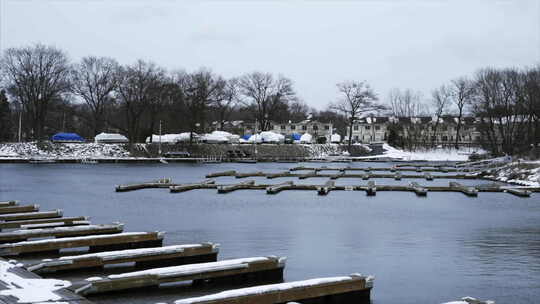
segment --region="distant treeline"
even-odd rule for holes
[[[326,110],[318,111],[301,100],[294,87],[293,81],[285,76],[262,72],[253,72],[227,79],[203,67],[195,72],[169,71],[151,62],[139,60],[132,64],[121,65],[115,59],[104,57],[86,57],[75,63],[70,61],[66,52],[55,47],[37,44],[31,46],[5,49],[0,60],[0,141],[35,140],[46,139],[58,131],[72,131],[90,139],[100,132],[120,132],[128,136],[131,142],[141,142],[147,137],[158,132],[160,120],[163,134],[190,131],[202,133],[215,129],[222,129],[225,121],[240,120],[257,123],[259,131],[269,130],[272,122],[300,121],[309,118],[333,123],[335,130],[343,135],[352,130],[353,122],[363,116],[373,113],[407,117],[422,115],[441,116],[451,114],[461,117],[472,114],[484,118],[480,128],[487,146],[495,153],[512,153],[519,147],[538,143],[540,135],[540,67],[521,69],[482,69],[471,78],[459,78],[437,89],[427,98],[412,90],[392,90],[385,103],[381,103],[377,95],[366,82],[348,81],[337,84],[336,101],[329,104]],[[19,121],[22,127],[19,134]]]

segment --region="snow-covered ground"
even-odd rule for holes
[[[493,178],[499,181],[533,187],[540,187],[540,161],[516,161],[508,164],[491,170],[489,177]]]
[[[130,155],[124,144],[110,144],[88,143],[45,143],[39,144],[35,142],[28,142],[26,143],[6,143],[0,144],[0,158],[72,158],[76,159],[87,158],[116,158],[129,157]]]
[[[397,149],[385,143],[382,148],[386,151],[382,154],[374,157],[388,157],[403,160],[420,161],[418,160],[433,161],[467,161],[469,157],[473,152],[480,153],[485,153],[485,151],[481,149],[472,149],[468,148],[464,149],[444,149],[440,148],[422,151],[414,151],[410,152]]]

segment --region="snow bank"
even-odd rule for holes
[[[18,303],[29,303],[42,302],[57,301],[62,299],[62,297],[53,292],[71,286],[71,283],[68,281],[52,279],[29,279],[20,277],[10,270],[16,266],[4,261],[0,261],[0,280],[5,283],[4,287],[5,289],[0,291],[0,295],[5,296],[12,296],[16,298]]]
[[[84,158],[110,158],[129,157],[129,152],[123,144],[81,143],[83,144],[73,143],[45,143],[38,145],[37,142],[29,142],[25,143],[10,143],[0,144],[0,157],[27,158],[37,157],[50,158],[73,158],[77,159]]]
[[[438,161],[467,161],[469,157],[468,153],[473,151],[466,150],[468,151],[466,153],[465,150],[447,149],[435,149],[423,151],[416,151],[410,152],[397,149],[385,143],[383,144],[383,148],[385,151],[381,156],[404,160],[415,160]],[[480,152],[484,152],[483,150],[479,149],[474,151]]]
[[[499,181],[521,185],[525,186],[536,187],[540,187],[540,161],[517,161],[497,168],[491,169],[488,176],[495,179]]]

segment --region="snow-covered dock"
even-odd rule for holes
[[[134,263],[136,268],[150,268],[154,266],[182,265],[186,264],[210,262],[216,261],[219,250],[219,245],[211,243],[203,243],[201,244],[191,244],[146,248],[110,251],[72,256],[64,256],[57,259],[47,259],[28,267],[28,269],[37,273],[47,273],[61,271],[71,271],[88,268],[100,268],[106,265],[129,263]]]
[[[359,178],[366,179],[375,178],[382,179],[386,178],[391,179],[401,178],[406,179],[422,179],[433,180],[434,178],[439,179],[475,179],[479,178],[479,174],[477,173],[463,171],[458,174],[431,175],[421,174],[402,174],[401,171],[407,171],[405,170],[399,170],[389,173],[373,173],[370,171],[377,171],[363,168],[362,170],[352,170],[355,171],[364,171],[364,173],[346,173],[347,170],[340,170],[336,168],[336,170],[341,172],[337,174],[333,173],[322,173],[321,170],[316,170],[311,167],[311,171],[304,173],[292,173],[295,171],[286,171],[278,173],[253,172],[239,173],[235,171],[231,171],[212,173],[205,176],[208,177],[218,177],[235,176],[236,178],[259,177],[265,177],[269,179],[285,177],[289,177],[302,179],[313,178],[321,178],[321,177],[334,179],[345,178]],[[123,189],[146,188],[162,188],[166,185],[151,185],[151,183],[143,183],[138,186],[132,185],[118,186]],[[322,169],[325,170],[334,170],[332,169]]]
[[[33,238],[54,237],[59,238],[91,235],[108,234],[113,234],[123,232],[123,224],[110,224],[108,225],[89,225],[70,227],[39,228],[33,229],[24,229],[7,232],[0,232],[0,243],[8,243],[26,241]]]
[[[89,247],[89,252],[98,252],[123,249],[130,249],[152,247],[162,245],[164,232],[127,232],[108,235],[96,235],[76,237],[69,237],[54,239],[48,239],[32,241],[27,241],[4,244],[0,245],[0,255],[5,256],[41,252],[58,252],[62,249],[71,248]]]
[[[417,182],[411,182],[405,185],[381,184],[376,185],[374,181],[370,181],[366,184],[348,185],[337,185],[332,178],[323,184],[298,184],[291,181],[287,181],[275,184],[257,184],[254,180],[250,180],[239,183],[231,184],[202,183],[174,184],[169,187],[170,192],[184,192],[196,189],[217,189],[217,193],[224,194],[239,190],[265,190],[267,194],[276,194],[288,190],[307,190],[316,191],[322,195],[326,195],[331,191],[365,191],[368,196],[376,195],[377,191],[398,191],[413,192],[420,196],[426,196],[428,192],[456,192],[463,193],[469,196],[477,197],[479,192],[495,192],[506,193],[522,197],[528,197],[534,192],[540,192],[540,187],[527,187],[503,186],[496,184],[473,186],[465,186],[457,182],[451,181],[448,186],[436,186],[422,185]],[[391,176],[396,180],[401,180],[404,176],[397,172]],[[362,180],[367,180],[372,174],[364,172]],[[123,189],[131,188],[131,184],[124,186],[119,186]]]
[[[23,228],[27,226],[35,227],[35,225],[56,224],[60,223],[64,226],[69,226],[84,225],[88,224],[88,217],[81,216],[79,217],[60,217],[35,219],[13,220],[4,222],[0,222],[0,232],[2,229],[17,228]]]
[[[253,283],[265,281],[282,281],[283,277],[283,269],[285,266],[285,259],[274,257],[254,257],[195,264],[157,268],[146,270],[112,275],[102,278],[92,278],[82,283],[73,285],[73,288],[76,293],[84,295],[96,294],[138,288],[154,286],[159,286],[160,284],[191,281],[193,285],[208,284],[213,284],[222,282],[233,283]]]
[[[11,206],[15,206],[18,205],[18,202],[13,200],[11,201],[1,201],[0,204],[1,207]]]
[[[8,214],[0,214],[0,220],[5,221],[17,221],[24,220],[39,219],[54,218],[58,218],[62,217],[63,213],[63,211],[59,209],[51,211],[33,212],[14,213]]]
[[[370,292],[373,286],[373,277],[356,274],[348,276],[322,278],[267,285],[258,286],[225,291],[215,294],[199,297],[178,300],[173,303],[177,304],[277,304],[297,301],[304,303],[336,304],[351,303],[370,303]]]
[[[24,213],[27,212],[35,212],[39,211],[39,205],[25,205],[21,206],[17,205],[11,206],[0,206],[0,214]]]
[[[0,303],[12,304],[19,303],[48,303],[77,304],[93,304],[85,298],[70,291],[66,288],[71,286],[71,282],[67,281],[52,279],[44,279],[20,266],[8,262],[0,257]]]

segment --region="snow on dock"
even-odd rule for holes
[[[161,246],[164,232],[126,232],[117,234],[105,235],[96,235],[76,237],[68,237],[62,238],[31,241],[25,241],[0,245],[0,255],[14,255],[26,253],[47,252],[57,252],[62,249],[69,248],[89,247],[90,252],[106,251],[114,249],[131,249],[157,246]]]
[[[57,218],[62,217],[63,213],[63,211],[59,209],[52,211],[34,212],[18,213],[4,214],[0,214],[0,220],[5,221],[10,221],[27,220],[34,219],[53,218]]]
[[[49,228],[27,229],[18,230],[0,233],[0,243],[16,242],[25,241],[31,238],[56,237],[68,237],[90,235],[119,233],[123,231],[123,224],[111,224],[107,225],[88,225],[84,226],[62,227]]]
[[[54,260],[47,259],[26,268],[30,270],[39,273],[47,273],[51,272],[73,270],[102,267],[106,265],[134,262],[137,268],[150,267],[157,265],[163,266],[172,265],[178,265],[216,261],[219,250],[219,245],[211,243],[203,243],[201,244],[189,244],[147,248],[110,251],[72,256],[64,256]]]
[[[21,228],[27,225],[35,225],[51,223],[62,223],[66,225],[74,224],[80,221],[86,221],[90,218],[81,216],[82,217],[61,217],[36,219],[14,220],[4,222],[0,222],[0,232],[2,229],[15,228]]]
[[[174,301],[175,304],[250,304],[254,303],[263,304],[275,304],[296,301],[308,300],[312,301],[319,300],[317,303],[333,304],[354,303],[370,303],[370,292],[373,285],[373,277],[354,274],[349,276],[333,277],[313,279],[308,280],[266,285],[237,289],[225,291],[210,295]]]
[[[68,281],[53,279],[44,279],[22,268],[12,264],[0,258],[0,303],[52,303],[75,304],[92,304],[88,300],[66,289],[72,284]]]
[[[35,205],[13,206],[0,206],[0,214],[5,214],[20,213],[31,212],[35,212],[39,211],[39,205]]]
[[[212,281],[241,283],[241,281],[253,283],[257,281],[267,280],[271,277],[274,281],[282,279],[285,262],[285,258],[269,257],[255,257],[253,258],[244,258],[205,263],[176,266],[157,268],[147,270],[110,275],[104,278],[87,280],[79,287],[75,285],[75,292],[82,295],[96,294],[152,286],[159,286],[160,284],[187,281],[193,281],[193,284],[208,283]]]
[[[18,201],[13,200],[11,201],[0,201],[0,206],[3,207],[10,206],[14,206],[18,205]]]

